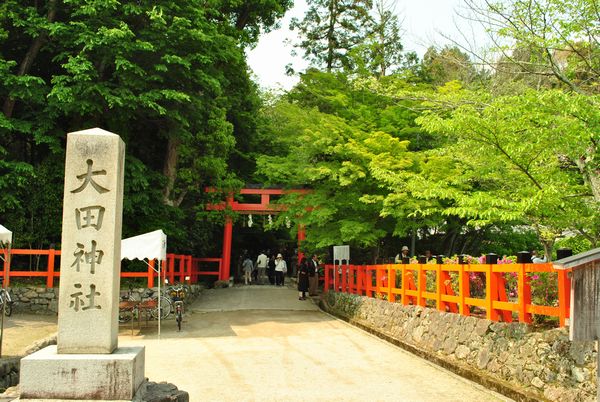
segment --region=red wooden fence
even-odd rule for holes
[[[46,250],[12,249],[10,259],[5,251],[3,256],[4,262],[0,275],[4,280],[4,287],[10,286],[11,278],[20,277],[41,277],[46,278],[46,287],[53,288],[54,280],[60,276],[59,264],[57,258],[61,256],[61,251],[52,249]],[[169,253],[166,260],[162,261],[163,277],[171,283],[177,282],[184,283],[196,283],[203,276],[218,276],[222,269],[222,258],[195,258],[190,255],[181,255]],[[10,260],[19,255],[25,255],[43,257],[46,263],[40,268],[33,270],[15,269],[12,265]],[[147,271],[137,272],[121,272],[121,278],[146,278],[148,287],[154,287],[158,273],[152,268],[156,266],[157,260],[150,260]],[[216,266],[217,270],[209,270],[206,265]]]
[[[496,321],[513,322],[512,312],[516,312],[520,322],[530,323],[532,314],[558,317],[560,326],[564,326],[570,311],[570,280],[566,270],[554,270],[551,263],[539,264],[412,264],[378,265],[343,265],[335,272],[333,265],[325,265],[324,289],[337,291],[385,299],[391,302],[424,306],[428,300],[434,301],[438,310],[470,315],[470,307],[475,306],[486,310],[486,318]],[[558,306],[532,305],[531,274],[557,272]],[[485,274],[485,294],[484,298],[472,296],[469,274],[475,272]],[[509,298],[506,291],[505,273],[511,273],[517,277],[516,294]],[[453,291],[452,276],[456,282],[454,288],[458,288],[458,292]],[[436,279],[428,278],[428,271],[434,272],[430,276]],[[427,284],[428,279],[432,280],[428,291]]]

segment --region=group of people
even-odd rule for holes
[[[284,286],[286,273],[288,272],[288,266],[286,261],[281,253],[273,254],[269,258],[265,252],[262,250],[254,262],[248,253],[245,253],[241,266],[244,276],[244,281],[245,285],[258,284],[264,284],[266,278],[271,285],[280,286]],[[299,300],[306,300],[307,293],[311,296],[317,295],[319,272],[319,264],[317,255],[313,254],[309,260],[303,256],[297,268],[298,276],[298,282]]]
[[[403,246],[400,253],[395,256],[394,261],[397,264],[403,263],[407,263],[410,256],[410,251],[408,246]],[[540,257],[536,249],[531,252],[531,259],[532,263],[543,263],[547,262],[547,256]],[[425,250],[424,256],[428,262],[435,258],[435,257],[430,250]]]
[[[251,259],[249,254],[246,253],[242,262],[242,269],[244,276],[244,282],[246,286],[253,283],[258,284],[264,284],[266,278],[271,285],[282,286],[284,285],[285,274],[287,273],[288,269],[287,264],[281,253],[271,255],[271,257],[268,257],[264,250],[260,252],[255,262]]]

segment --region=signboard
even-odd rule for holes
[[[341,264],[343,260],[347,264],[348,264],[350,260],[350,249],[348,245],[343,245],[345,246],[333,246],[333,261],[335,265],[336,261],[340,264]]]

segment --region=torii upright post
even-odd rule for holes
[[[231,256],[232,236],[232,218],[226,214],[225,220],[223,243],[223,264],[219,279],[223,281],[229,281],[230,277]],[[232,206],[233,202],[233,195],[228,195],[226,201],[226,213],[228,209]]]
[[[222,258],[223,264],[220,274],[220,280],[229,281],[230,275],[231,254],[232,236],[232,218],[227,215],[224,228],[223,249],[223,254]]]

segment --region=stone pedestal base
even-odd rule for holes
[[[77,400],[132,400],[138,388],[144,380],[144,362],[145,356],[143,347],[130,347],[118,348],[111,354],[57,354],[56,345],[52,345],[26,357],[21,360],[20,377],[20,400],[58,399]]]

